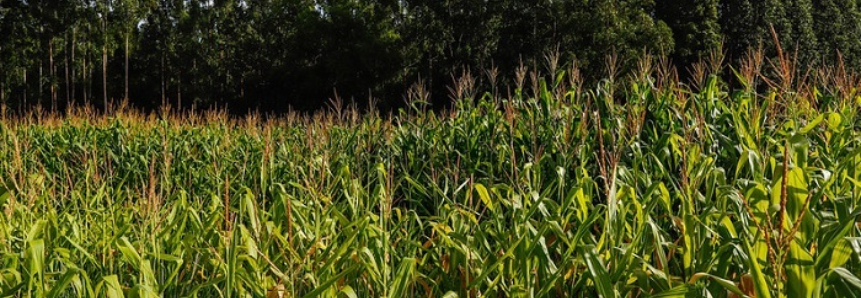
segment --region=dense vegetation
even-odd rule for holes
[[[735,71],[743,88],[731,89],[718,77],[719,63],[692,67],[703,71],[688,84],[680,84],[668,63],[642,59],[636,73],[585,86],[577,69],[558,69],[550,62],[545,77],[520,69],[510,95],[476,87],[477,78],[463,75],[451,89],[455,97],[450,111],[427,110],[425,87],[416,84],[409,93],[409,107],[387,116],[334,102],[328,112],[305,116],[230,118],[222,112],[179,116],[168,110],[148,115],[120,108],[107,116],[75,109],[63,117],[36,112],[25,118],[8,117],[0,125],[0,297],[515,297],[857,297],[861,291],[861,99],[860,80],[836,66],[794,78],[785,59],[766,63],[755,55]],[[768,72],[788,74],[775,79],[759,75]],[[769,86],[764,92],[750,87],[762,83]]]
[[[498,70],[498,81],[514,82],[512,75],[521,62],[528,66],[544,64],[544,54],[559,49],[565,62],[578,60],[586,78],[592,81],[602,78],[601,65],[606,55],[613,52],[624,58],[621,68],[630,70],[644,53],[671,55],[677,65],[688,66],[723,44],[732,62],[752,48],[774,49],[770,27],[780,36],[781,45],[789,52],[797,48],[800,62],[808,66],[837,61],[838,51],[854,69],[861,60],[861,7],[853,0],[490,0],[99,0],[1,0],[0,11],[0,100],[16,111],[25,111],[36,104],[60,110],[71,102],[99,107],[128,98],[138,108],[152,108],[166,103],[183,108],[218,105],[241,113],[250,107],[268,111],[284,111],[289,105],[298,108],[319,108],[336,95],[364,103],[370,98],[378,98],[381,109],[400,106],[406,89],[415,82],[424,81],[436,108],[447,103],[451,75],[470,68],[474,73]],[[487,87],[495,83],[484,80],[476,83]],[[775,57],[778,53],[768,50],[765,57]]]

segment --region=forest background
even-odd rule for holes
[[[61,111],[71,104],[88,104],[100,109],[123,100],[145,111],[166,105],[181,109],[220,107],[239,114],[249,111],[282,112],[289,109],[308,110],[322,107],[337,96],[365,107],[371,99],[382,109],[402,106],[409,87],[420,82],[434,107],[446,106],[453,79],[467,71],[485,78],[475,83],[493,88],[510,85],[519,66],[542,72],[547,53],[558,53],[565,64],[576,63],[587,82],[608,77],[605,59],[613,54],[617,72],[629,71],[643,54],[667,56],[685,77],[689,66],[717,50],[723,53],[730,65],[753,49],[764,49],[765,58],[777,56],[772,27],[783,49],[790,51],[801,70],[842,60],[854,71],[861,65],[861,10],[855,0],[537,0],[529,1],[493,0],[0,0],[0,102],[10,111],[27,111],[35,107]]]

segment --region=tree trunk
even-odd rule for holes
[[[43,92],[44,66],[44,62],[40,57],[39,61],[38,66],[39,64],[37,82],[38,90],[37,95],[38,97],[36,103],[37,105],[41,105],[41,101],[44,99]]]
[[[0,105],[4,106],[3,107],[2,112],[3,115],[0,115],[1,116],[5,116],[5,103],[6,105],[5,96],[5,89],[4,78],[0,77]],[[5,72],[2,73],[5,74]]]
[[[102,80],[103,102],[103,108],[105,113],[107,113],[108,107],[107,84],[107,12],[103,12],[103,30],[102,32],[103,36],[102,59]]]
[[[88,71],[87,64],[87,60],[88,54],[85,49],[83,54],[82,65],[81,77],[82,85],[82,94],[85,105],[89,105],[89,100],[87,86],[88,82],[87,77]]]
[[[162,52],[161,61],[160,73],[161,79],[161,103],[163,107],[165,104],[165,79],[164,75],[165,69],[165,60],[164,55]]]
[[[27,72],[26,68],[27,67],[23,68],[23,87],[24,85],[23,92],[23,99],[22,101],[23,105],[21,106],[26,106],[27,104],[27,95],[28,91],[27,77]],[[22,111],[20,106],[19,109],[19,113]]]
[[[129,37],[129,33],[127,33],[125,37],[125,81],[124,100],[129,100]]]
[[[5,122],[6,118],[7,105],[5,97],[5,87],[4,80],[0,78],[0,121],[1,121]]]
[[[177,109],[181,109],[182,105],[181,86],[182,88],[182,76],[180,75],[178,76],[177,95]]]
[[[73,64],[71,71],[71,102],[75,101],[76,94],[75,81],[76,74],[75,69]],[[74,26],[72,29],[71,58],[71,61],[75,62],[76,42],[76,29]]]
[[[69,66],[69,55],[68,48],[66,48],[65,55],[64,69],[65,71],[65,101],[67,106],[69,105],[70,99],[70,87]]]
[[[57,97],[55,85],[55,69],[53,55],[53,38],[48,40],[49,48],[49,79],[51,98],[51,106],[52,112],[56,112],[56,108],[57,108],[56,104]]]
[[[105,112],[107,112],[108,107],[107,84],[107,46],[105,43],[102,50],[102,82],[103,100]]]

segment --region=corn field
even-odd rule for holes
[[[634,74],[608,78],[595,85],[583,86],[575,69],[546,69],[549,76],[522,70],[510,89],[478,88],[480,77],[462,76],[451,89],[454,104],[446,110],[432,109],[420,84],[410,91],[408,107],[389,115],[335,102],[329,111],[306,115],[229,117],[221,112],[182,115],[166,110],[150,115],[119,107],[107,116],[80,109],[62,116],[40,113],[2,119],[0,132],[0,297],[711,297],[861,297],[861,99],[856,78],[835,68],[800,77],[780,71],[770,80],[755,62],[735,70],[740,86],[731,86],[704,63],[689,84],[680,84],[666,65],[645,61]]]

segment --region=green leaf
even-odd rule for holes
[[[27,290],[40,294],[44,294],[43,289],[44,291],[45,257],[45,245],[43,239],[34,239],[28,241],[27,255],[30,283]]]
[[[479,183],[475,183],[474,187],[478,193],[481,201],[492,211],[495,211],[493,202],[485,186]]]
[[[754,285],[755,292],[757,298],[771,298],[770,285],[767,283],[760,264],[756,255],[751,247],[749,240],[745,237],[743,237],[743,246],[748,257],[746,259]]]
[[[257,210],[257,202],[255,201],[255,197],[250,188],[245,188],[246,192],[242,197],[244,201],[245,205],[245,214],[251,224],[253,234],[255,238],[259,238],[260,229],[260,225]]]
[[[116,275],[110,275],[103,278],[106,286],[105,291],[106,289],[106,294],[108,298],[123,298],[125,297],[121,286]]]
[[[339,292],[340,294],[349,298],[356,298],[358,297],[354,290],[351,286],[347,285],[346,284]]]
[[[127,237],[123,236],[118,240],[117,247],[121,252],[124,259],[135,268],[139,268],[143,260],[141,256],[134,247],[129,241]]]
[[[0,207],[5,207],[11,196],[10,192],[1,185],[0,186]]]
[[[831,251],[831,259],[829,265],[829,269],[841,267],[848,262],[852,255],[852,250],[850,244],[848,240],[844,238],[838,238],[838,242]]]
[[[746,295],[736,286],[734,282],[706,273],[695,273],[691,278],[689,282],[691,284],[695,283],[698,280],[703,277],[705,277],[715,281],[723,287],[728,290],[742,297],[746,297]]]
[[[828,124],[828,126],[829,130],[833,131],[837,131],[840,127],[842,123],[842,118],[840,114],[835,112],[831,112],[833,113],[829,113]]]
[[[609,279],[609,275],[605,266],[602,261],[598,258],[596,247],[592,245],[589,245],[583,248],[584,259],[594,282],[595,282],[599,297],[609,298],[610,297],[617,297],[617,296]]]
[[[62,276],[59,281],[55,283],[51,290],[46,297],[60,297],[68,287],[71,283],[73,279],[80,271],[75,268],[68,268]]]
[[[816,278],[813,258],[808,251],[799,245],[795,240],[791,242],[789,256],[786,263],[787,287],[787,295],[790,297],[811,297],[814,291]]]
[[[790,231],[797,218],[801,215],[809,196],[807,177],[803,169],[798,167],[794,167],[787,171],[786,184],[786,210],[787,220],[783,222],[785,231]],[[809,212],[805,212],[804,218],[800,222],[801,226],[798,230],[796,237],[803,243],[808,243],[812,236],[816,231],[815,220]],[[780,200],[782,183],[783,176],[780,179],[776,179],[774,187],[772,189],[772,202],[779,204]],[[771,218],[777,218],[777,213]]]
[[[335,284],[338,280],[347,275],[351,273],[355,269],[351,267],[351,268],[343,271],[336,275],[332,276],[327,280],[318,286],[312,291],[301,297],[304,298],[308,298],[317,297],[323,293],[331,288],[331,286]]]
[[[671,289],[648,297],[657,298],[686,298],[690,292],[688,286],[682,285],[683,286],[678,286]]]
[[[815,119],[811,121],[804,127],[799,131],[803,134],[807,134],[812,130],[816,128],[824,119],[825,114],[819,114]]]
[[[833,254],[836,253],[840,253],[836,250],[836,246],[842,241],[848,241],[851,247],[851,241],[844,237],[849,234],[855,228],[855,216],[842,218],[840,224],[840,230],[834,235],[831,238],[826,244],[820,248],[821,252],[817,255],[816,264],[816,268],[819,270],[825,270],[825,264],[830,264],[833,262],[838,262],[840,260],[834,261]]]
[[[832,272],[841,278],[848,285],[854,287],[856,291],[861,291],[861,279],[848,270],[842,267],[837,268],[832,268]]]
[[[44,219],[40,219],[34,224],[33,225],[28,232],[27,235],[26,241],[28,242],[41,238],[44,232],[45,228],[48,223],[48,221]]]
[[[390,289],[389,297],[406,297],[408,289],[415,273],[415,269],[416,261],[414,258],[404,258],[401,262],[392,282]]]
[[[497,267],[501,266],[504,260],[509,258],[513,258],[518,246],[522,243],[525,237],[520,237],[510,248],[506,249],[506,253],[499,257],[494,263],[490,265],[485,267],[482,272],[467,286],[471,288],[474,287],[481,282],[490,274],[495,271]]]

